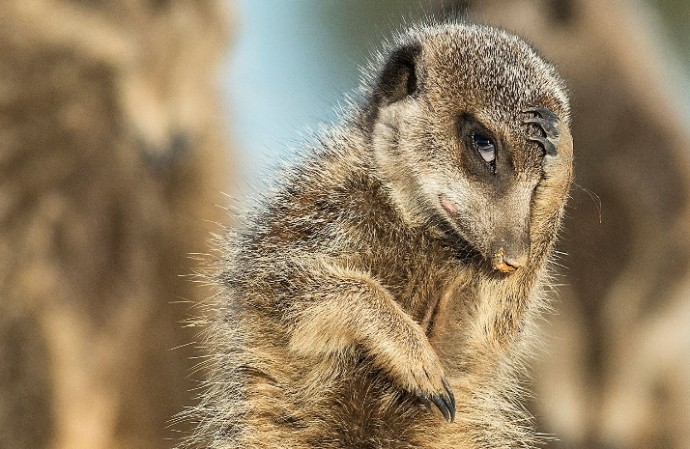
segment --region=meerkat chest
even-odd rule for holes
[[[409,249],[393,248],[389,250],[383,249],[375,258],[377,263],[371,265],[367,267],[372,276],[379,280],[403,308],[407,312],[418,321],[422,321],[423,317],[428,313],[429,309],[433,309],[448,282],[450,274],[448,268],[431,253],[414,252]]]
[[[462,351],[469,346],[477,344],[493,347],[504,347],[517,339],[524,327],[529,313],[538,301],[539,295],[530,276],[507,278],[488,278],[479,270],[468,267],[454,270],[447,269],[438,271],[438,276],[428,276],[432,281],[411,283],[416,286],[411,297],[413,316],[425,330],[433,346],[444,353],[461,355]],[[420,286],[427,285],[427,289]]]

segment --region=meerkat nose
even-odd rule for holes
[[[495,269],[504,273],[511,273],[515,271],[519,268],[523,267],[527,264],[528,260],[528,255],[523,255],[516,257],[512,257],[511,255],[505,254],[505,252],[502,248],[494,257],[494,261],[493,265]]]

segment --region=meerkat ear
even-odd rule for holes
[[[364,117],[364,123],[365,129],[372,131],[380,116],[381,108],[395,103],[414,94],[419,91],[418,58],[421,51],[421,44],[410,44],[399,47],[391,52],[386,61],[375,82],[369,104]]]
[[[417,44],[411,44],[400,47],[392,52],[379,76],[374,95],[378,107],[394,103],[414,94],[418,89],[417,62],[417,58],[422,48]]]

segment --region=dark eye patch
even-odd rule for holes
[[[496,170],[496,163],[498,152],[498,144],[490,131],[472,116],[468,114],[464,114],[459,117],[458,127],[459,137],[474,154],[473,157],[480,159],[489,169],[493,174]]]

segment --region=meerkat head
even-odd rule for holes
[[[535,124],[568,123],[569,106],[563,83],[552,66],[547,63],[526,43],[507,32],[484,26],[460,24],[450,24],[415,29],[402,36],[384,59],[369,97],[371,102],[367,118],[376,160],[393,199],[404,218],[415,226],[439,223],[477,251],[498,270],[509,273],[528,263],[530,251],[530,223],[534,192],[544,175],[543,161],[550,148],[543,129]]]

